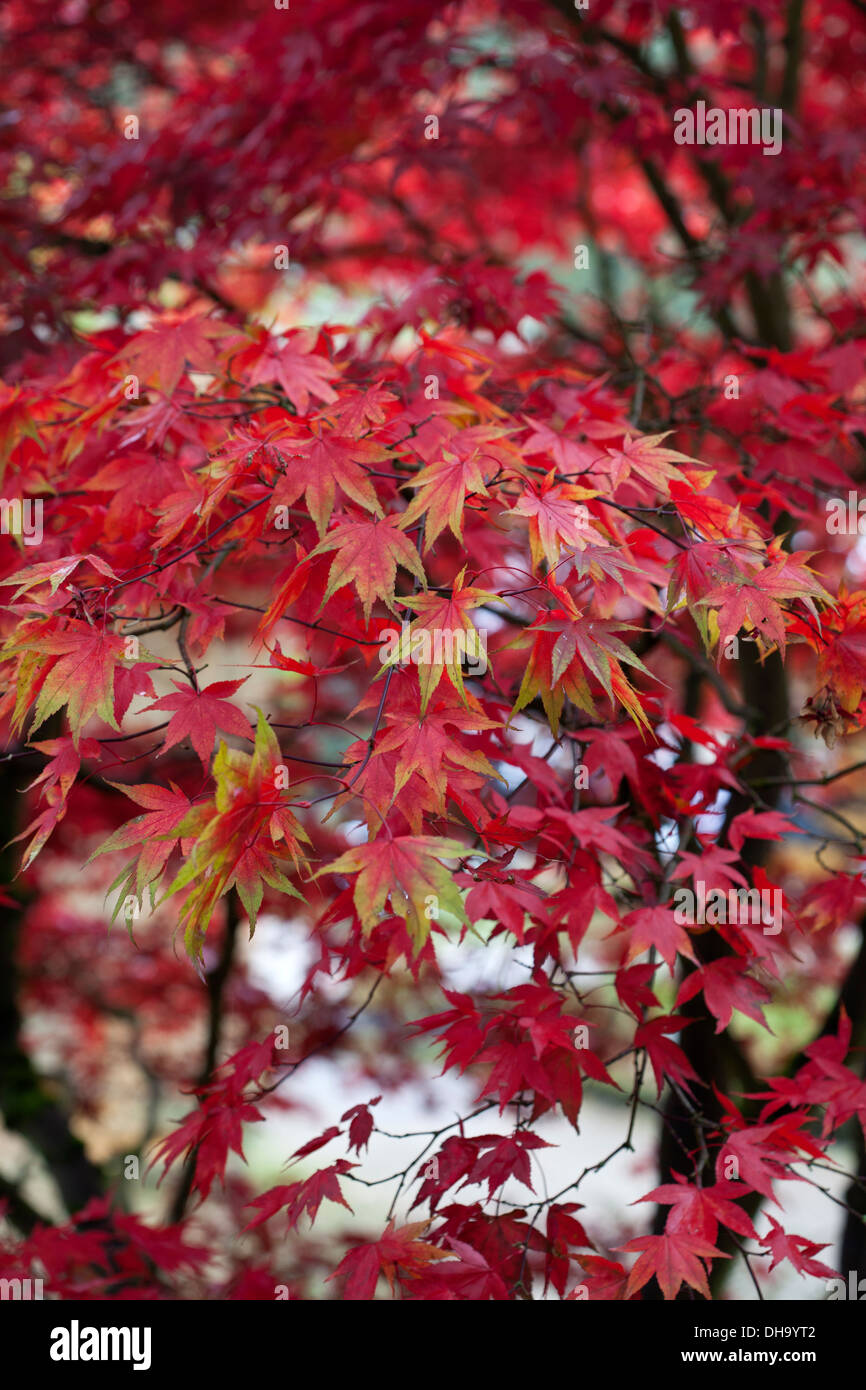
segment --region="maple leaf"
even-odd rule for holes
[[[509,1006],[488,1020],[484,1035],[471,1048],[472,1032],[466,1027],[467,1038],[458,1041],[461,1068],[470,1061],[492,1064],[490,1074],[480,1095],[500,1094],[500,1112],[516,1093],[524,1089],[536,1092],[535,1111],[538,1115],[558,1103],[572,1124],[576,1124],[582,1101],[581,1070],[600,1083],[617,1086],[600,1060],[589,1047],[576,1048],[573,1034],[574,1020],[562,1014],[562,998],[547,985],[533,984],[515,987],[502,997]]]
[[[629,1274],[624,1297],[629,1298],[655,1276],[665,1300],[674,1300],[683,1282],[696,1290],[706,1299],[711,1298],[703,1261],[719,1258],[730,1258],[706,1239],[679,1229],[659,1235],[647,1235],[634,1238],[614,1249],[622,1251],[641,1251],[640,1255]]]
[[[336,369],[327,359],[311,351],[317,336],[314,330],[303,329],[290,331],[283,346],[263,328],[253,329],[253,341],[239,352],[233,360],[233,367],[241,366],[250,385],[265,384],[276,381],[299,415],[306,415],[309,409],[311,395],[327,403],[335,402],[338,396],[329,383],[338,374]]]
[[[653,1068],[657,1089],[660,1096],[667,1078],[671,1078],[679,1083],[690,1094],[689,1081],[701,1081],[682,1049],[667,1036],[680,1031],[690,1020],[677,1016],[655,1018],[642,1022],[635,1031],[634,1047],[645,1047]]]
[[[41,584],[48,583],[51,595],[55,594],[59,588],[82,563],[89,563],[100,573],[116,581],[117,576],[108,564],[97,556],[87,553],[39,563],[0,579],[0,584],[5,585],[15,584],[18,586],[12,596],[12,603],[23,593]]]
[[[831,629],[819,646],[819,656],[816,674],[816,688],[828,687],[835,694],[842,709],[849,713],[856,712],[866,689],[866,604],[851,601],[842,605],[838,618],[831,619]]]
[[[249,740],[253,738],[250,723],[237,707],[229,703],[224,697],[235,693],[248,677],[243,680],[217,681],[199,691],[174,680],[176,692],[163,697],[147,707],[145,712],[174,710],[166,730],[161,755],[171,748],[188,737],[205,770],[209,764],[217,727],[238,737]]]
[[[78,748],[84,724],[95,715],[119,732],[114,711],[114,667],[125,655],[125,643],[122,637],[74,619],[64,629],[45,632],[34,642],[23,643],[19,648],[5,649],[5,656],[16,650],[30,651],[39,664],[41,685],[35,705],[31,734],[65,704],[74,746]],[[47,664],[41,660],[43,654],[49,657]]]
[[[822,1133],[825,1137],[855,1116],[866,1133],[866,1085],[854,1071],[843,1064],[850,1046],[852,1030],[851,1021],[843,1005],[840,1011],[839,1031],[836,1036],[822,1036],[805,1050],[809,1061],[791,1077],[776,1077],[769,1080],[770,1091],[756,1093],[756,1098],[770,1098],[761,1113],[762,1122],[784,1105],[795,1107],[804,1103],[820,1106],[823,1112]]]
[[[399,565],[411,572],[422,586],[426,589],[426,576],[415,548],[399,528],[401,517],[391,515],[378,522],[343,520],[317,544],[309,558],[334,550],[338,552],[331,566],[322,606],[336,592],[349,583],[354,583],[363,605],[365,620],[369,622],[372,606],[376,599],[381,599],[394,611],[396,569]]]
[[[748,1186],[728,1181],[722,1181],[710,1186],[700,1187],[690,1184],[684,1176],[674,1172],[675,1182],[661,1185],[637,1200],[672,1206],[665,1223],[668,1233],[681,1230],[712,1243],[716,1240],[720,1224],[742,1236],[758,1239],[748,1214],[736,1204],[736,1199],[748,1196]]]
[[[43,446],[38,432],[36,419],[33,412],[34,400],[26,395],[22,387],[16,386],[10,387],[4,382],[0,382],[0,478],[1,480],[14,448],[20,439],[29,437]]]
[[[421,714],[425,713],[430,699],[445,673],[465,704],[469,704],[469,698],[464,688],[461,663],[464,659],[479,675],[487,671],[486,633],[482,638],[468,614],[473,610],[494,599],[494,594],[463,584],[465,567],[456,578],[449,595],[424,594],[400,600],[401,604],[414,609],[421,615],[410,624],[408,632],[402,634],[393,652],[383,660],[383,668],[410,659],[416,661],[421,693]]]
[[[860,906],[866,897],[866,885],[860,877],[837,876],[814,885],[804,894],[800,906],[801,919],[805,919],[811,931],[820,932],[830,927],[840,926],[859,914]]]
[[[65,815],[66,808],[65,800],[56,787],[48,790],[45,798],[47,805],[27,826],[23,831],[8,842],[12,844],[32,834],[32,837],[24,850],[19,872],[28,868],[44,846],[56,827]],[[9,899],[4,896],[3,901],[9,906],[16,906],[14,899]]]
[[[358,873],[354,893],[354,903],[365,934],[377,925],[389,900],[392,913],[404,919],[416,952],[420,951],[429,934],[433,912],[448,911],[468,925],[462,898],[450,871],[440,862],[445,859],[460,859],[466,854],[466,847],[456,840],[425,836],[398,836],[374,841],[349,849],[336,860],[317,871],[312,878],[327,874]]]
[[[472,888],[466,898],[466,910],[473,923],[485,918],[501,924],[516,937],[521,945],[524,939],[526,915],[530,914],[537,919],[544,920],[545,902],[539,890],[529,886],[523,887],[518,880],[505,884],[487,880]]]
[[[688,934],[676,921],[673,911],[664,905],[637,909],[626,916],[611,935],[624,931],[630,931],[629,943],[624,963],[628,964],[653,946],[657,949],[670,970],[674,970],[677,953],[695,962],[695,956]]]
[[[414,773],[418,773],[430,786],[443,793],[440,804],[444,812],[444,794],[447,784],[445,761],[504,782],[483,753],[457,741],[452,730],[457,729],[465,733],[499,727],[498,722],[456,706],[437,705],[435,709],[427,711],[421,722],[414,711],[394,712],[389,715],[387,733],[376,746],[376,753],[381,756],[395,751],[399,754],[394,776],[394,794],[399,793]]]
[[[207,928],[218,899],[235,886],[254,929],[265,886],[299,899],[301,895],[286,876],[286,869],[299,870],[301,841],[309,842],[309,836],[285,804],[275,773],[282,765],[280,747],[263,713],[259,711],[253,756],[220,743],[211,768],[216,786],[213,799],[195,806],[177,828],[181,837],[192,841],[189,857],[165,893],[162,902],[182,890],[188,889],[181,911],[187,949],[192,958],[199,957]]]
[[[456,1254],[459,1258],[438,1263],[427,1271],[416,1273],[407,1289],[404,1285],[404,1297],[426,1301],[442,1299],[484,1301],[491,1299],[503,1301],[508,1299],[508,1289],[503,1279],[482,1252],[453,1236],[446,1237],[450,1253]]]
[[[548,1209],[546,1223],[546,1234],[549,1243],[545,1263],[545,1289],[550,1281],[562,1298],[564,1295],[572,1257],[569,1251],[570,1247],[593,1249],[593,1242],[589,1239],[580,1222],[570,1214],[583,1208],[577,1203],[552,1203]]]
[[[66,802],[68,794],[78,775],[82,758],[100,758],[101,746],[94,740],[83,738],[77,747],[71,735],[35,743],[32,747],[51,756],[42,771],[29,786],[28,790],[44,782],[43,795],[47,805],[25,829],[8,842],[15,843],[33,834],[23,853],[21,871],[25,870],[31,865],[66,812]]]
[[[677,1008],[702,991],[708,1007],[717,1019],[716,1034],[720,1033],[730,1022],[735,1009],[753,1019],[771,1032],[763,1016],[762,1007],[771,998],[769,990],[759,981],[750,976],[737,957],[725,957],[692,973],[682,982],[676,1003]]]
[[[486,484],[488,474],[493,471],[492,462],[478,449],[467,457],[460,457],[445,449],[442,459],[426,466],[412,478],[412,484],[418,489],[402,518],[404,528],[413,525],[419,518],[424,517],[424,551],[428,551],[447,525],[457,539],[461,541],[466,496],[470,493],[483,497],[489,496]]]
[[[551,1146],[538,1136],[527,1132],[519,1131],[510,1136],[490,1135],[477,1137],[475,1142],[480,1150],[486,1148],[490,1150],[478,1158],[471,1173],[466,1179],[464,1185],[487,1181],[489,1197],[511,1177],[533,1190],[531,1179],[529,1151]]]
[[[520,448],[522,453],[529,456],[545,453],[552,459],[561,475],[588,473],[601,457],[601,451],[597,446],[580,443],[553,429],[545,421],[522,416],[531,432]]]
[[[429,1199],[431,1213],[435,1209],[442,1195],[460,1179],[466,1177],[474,1167],[478,1154],[477,1140],[454,1134],[444,1141],[437,1154],[434,1168],[425,1167],[420,1170],[424,1178],[412,1208]]]
[[[338,1126],[329,1126],[322,1134],[308,1141],[293,1152],[290,1158],[294,1159],[307,1156],[328,1144],[342,1132]]]
[[[156,386],[167,398],[173,394],[188,365],[195,370],[210,372],[216,369],[217,362],[214,350],[214,341],[236,333],[228,324],[195,311],[184,315],[165,315],[155,324],[137,335],[116,354],[112,361],[121,364],[139,377],[144,384]]]
[[[243,1159],[243,1129],[245,1124],[261,1121],[265,1118],[255,1105],[241,1098],[228,1105],[223,1097],[205,1096],[197,1109],[188,1114],[177,1128],[164,1138],[156,1149],[150,1167],[160,1160],[165,1164],[159,1184],[172,1165],[182,1156],[194,1162],[192,1190],[200,1193],[202,1200],[206,1199],[216,1178],[223,1179],[229,1152],[233,1151]]]
[[[370,479],[361,464],[377,464],[389,458],[387,450],[368,439],[359,440],[330,433],[317,434],[315,430],[312,439],[296,439],[283,451],[278,451],[281,473],[273,493],[273,506],[292,505],[303,492],[307,507],[321,537],[325,534],[333,511],[338,490],[381,519],[383,512]]]
[[[315,1220],[323,1199],[343,1206],[351,1212],[352,1208],[343,1196],[339,1183],[339,1176],[358,1166],[345,1159],[340,1159],[329,1167],[319,1170],[310,1177],[293,1184],[277,1186],[250,1201],[247,1205],[259,1208],[259,1212],[244,1229],[249,1230],[261,1225],[285,1207],[288,1230],[295,1228],[304,1214],[308,1215],[311,1225]]]
[[[554,610],[528,627],[526,635],[534,640],[532,650],[514,707],[515,713],[525,707],[536,695],[540,696],[554,736],[558,735],[560,712],[566,695],[591,718],[597,718],[598,713],[589,688],[587,672],[597,679],[614,707],[620,702],[637,725],[649,726],[638,696],[622,670],[624,663],[650,675],[641,661],[616,634],[624,625],[591,617],[577,608],[569,596],[565,595],[566,607]]]
[[[666,604],[666,613],[671,613],[676,607],[683,593],[701,628],[701,634],[707,645],[706,626],[706,615],[695,608],[705,593],[717,583],[732,573],[733,557],[737,552],[735,547],[722,547],[721,543],[713,541],[698,541],[679,551],[671,565]],[[751,552],[747,550],[745,560],[751,559]]]
[[[433,1244],[419,1239],[420,1234],[430,1225],[429,1221],[409,1224],[396,1229],[392,1219],[380,1241],[360,1245],[346,1254],[328,1281],[344,1275],[343,1298],[349,1301],[367,1301],[372,1299],[380,1274],[384,1274],[393,1293],[395,1275],[408,1282],[421,1273],[430,1262],[448,1258],[448,1252]]]
[[[596,771],[604,772],[616,795],[623,776],[634,786],[639,786],[640,776],[638,762],[630,745],[631,738],[635,736],[635,731],[630,724],[611,729],[582,729],[579,741],[584,744],[583,760],[590,774]]]
[[[586,500],[598,495],[596,491],[575,486],[555,483],[551,472],[539,488],[525,490],[512,509],[513,513],[530,518],[530,547],[533,566],[537,571],[543,557],[551,570],[557,569],[562,547],[583,550],[589,545],[606,547],[610,542],[590,514],[585,504]]]
[[[700,606],[718,606],[717,619],[719,637],[718,659],[720,664],[728,639],[737,636],[741,629],[756,630],[768,644],[777,646],[783,659],[786,646],[786,630],[784,616],[778,604],[774,602],[758,580],[741,576],[735,582],[715,587],[698,601]]]
[[[134,879],[136,895],[140,902],[144,888],[159,875],[180,837],[180,827],[190,811],[190,800],[172,783],[169,789],[156,785],[131,785],[110,783],[137,804],[146,808],[145,814],[134,817],[116,830],[92,853],[88,863],[102,854],[141,845],[141,852],[134,866]],[[124,899],[125,889],[133,883],[133,868],[128,868],[123,875],[125,882],[118,896],[118,905]]]
[[[726,1176],[726,1164],[733,1158],[738,1177],[755,1190],[779,1205],[772,1186],[773,1181],[795,1180],[797,1176],[786,1167],[801,1156],[798,1150],[810,1151],[815,1158],[821,1154],[821,1150],[811,1138],[784,1121],[773,1124],[754,1126],[728,1135],[716,1156],[716,1171],[717,1181]]]
[[[48,761],[42,771],[29,785],[29,789],[44,783],[46,791],[58,783],[63,798],[67,796],[70,788],[77,777],[82,757],[99,757],[100,745],[94,740],[86,739],[77,746],[69,735],[58,738],[35,742],[31,745],[39,751],[48,755]]]
[[[709,472],[702,476],[689,469],[684,470],[671,466],[675,464],[681,465],[698,464],[696,459],[662,446],[662,442],[673,431],[667,431],[660,434],[633,437],[627,432],[620,448],[606,450],[607,457],[611,462],[612,475],[618,480],[623,480],[634,472],[642,477],[660,492],[665,493],[670,482],[683,476],[694,485],[705,486],[712,476]]]
[[[565,811],[558,807],[551,807],[546,814],[550,819],[564,824],[584,850],[608,854],[618,859],[630,858],[638,863],[647,864],[646,856],[635,844],[633,833],[627,833],[612,823],[613,818],[625,809],[624,805],[588,807],[575,812]]]
[[[761,1245],[770,1250],[773,1256],[768,1272],[772,1271],[783,1260],[789,1261],[801,1276],[808,1274],[821,1278],[837,1278],[838,1272],[812,1257],[829,1246],[829,1242],[818,1244],[798,1235],[787,1235],[780,1225],[770,1213],[766,1214],[771,1227],[763,1237],[756,1237]]]
[[[567,1301],[590,1299],[601,1301],[620,1301],[626,1297],[625,1291],[628,1277],[624,1268],[619,1262],[613,1262],[598,1256],[580,1254],[579,1263],[587,1275],[566,1297]]]
[[[369,1108],[379,1103],[381,1096],[377,1096],[366,1103],[353,1106],[341,1116],[341,1122],[351,1121],[349,1131],[349,1150],[353,1149],[360,1155],[362,1147],[367,1147],[374,1127],[374,1118]]]
[[[724,885],[723,892],[728,885],[748,888],[748,882],[741,872],[732,866],[740,862],[739,850],[741,846],[735,843],[730,828],[727,836],[733,848],[725,849],[717,845],[707,845],[699,840],[700,853],[680,851],[678,861],[669,877],[673,881],[691,878],[696,882],[703,880],[708,891]]]
[[[617,971],[615,978],[615,986],[618,998],[639,1020],[643,1018],[643,1009],[659,1007],[658,1001],[652,991],[647,986],[658,966],[650,962]]]
[[[355,437],[361,433],[366,426],[378,426],[384,424],[386,417],[385,407],[398,401],[398,397],[382,387],[380,382],[362,392],[347,394],[321,414],[338,419],[340,424],[340,432]]]
[[[788,556],[752,575],[739,574],[730,582],[713,588],[698,600],[699,606],[718,607],[717,618],[719,637],[719,664],[723,655],[726,640],[738,634],[741,629],[755,632],[764,646],[775,644],[784,660],[787,639],[785,617],[782,607],[783,600],[801,599],[817,623],[818,617],[813,600],[830,601],[830,596],[807,566]]]
[[[785,834],[804,834],[804,830],[798,826],[787,816],[775,811],[758,811],[750,810],[739,814],[732,819],[728,832],[728,840],[732,850],[739,854],[747,838],[780,841]]]

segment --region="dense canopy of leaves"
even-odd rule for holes
[[[54,1182],[40,1193],[4,1164],[1,1270],[39,1273],[65,1298],[625,1299],[717,1296],[734,1267],[771,1295],[779,1266],[820,1298],[838,1266],[825,1234],[836,1220],[843,1268],[865,1272],[866,954],[862,732],[866,719],[866,569],[856,509],[866,466],[863,277],[866,16],[859,0],[541,3],[537,0],[313,0],[305,5],[9,0],[0,19],[0,437],[3,763],[3,1118]],[[257,1182],[245,1143],[307,1103],[296,1086],[316,1067],[326,1128],[301,1143],[275,1184]],[[777,112],[782,145],[675,142],[675,112],[701,104]],[[413,1137],[392,1098],[436,1093],[434,1056],[467,1104],[459,1117]],[[304,963],[291,1001],[254,972],[265,917]],[[641,1146],[641,1206],[592,1204],[592,1177]],[[770,914],[678,913],[682,895],[748,893],[774,905]],[[141,1116],[101,1141],[118,1072],[139,1087]],[[585,1158],[588,1112],[615,1122],[621,1139]],[[804,1184],[817,1196],[809,1230],[794,1229],[785,1202]],[[559,1190],[543,1180],[555,1145],[570,1166]],[[385,1177],[388,1204],[370,1214],[365,1183]],[[123,1168],[130,1153],[142,1157],[140,1197]]]

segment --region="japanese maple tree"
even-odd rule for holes
[[[813,1298],[866,1264],[866,817],[866,579],[858,491],[866,478],[863,265],[866,12],[860,1],[642,0],[313,1],[305,5],[9,0],[0,19],[0,416],[3,858],[0,910],[0,1113],[14,1144],[2,1161],[0,1273],[37,1275],[61,1299],[703,1299],[775,1293],[783,1269]],[[263,922],[301,965],[286,998],[261,947]],[[434,1117],[426,1128],[401,1121],[401,1098],[413,1092]],[[629,1178],[618,1209],[597,1196],[602,1171]],[[288,1120],[303,1142],[261,1158]],[[120,1086],[134,1098],[132,1118],[110,1125]],[[680,114],[701,111],[700,133],[675,139]],[[587,1148],[599,1115],[619,1137]],[[808,1188],[806,1217],[787,1209]]]

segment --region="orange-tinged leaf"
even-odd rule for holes
[[[463,587],[464,568],[455,580],[450,595],[434,594],[417,595],[403,599],[401,603],[416,610],[421,615],[411,623],[408,633],[402,635],[396,649],[383,662],[383,666],[411,660],[417,665],[421,695],[421,710],[423,715],[445,672],[465,704],[470,703],[463,685],[461,665],[463,659],[482,676],[487,668],[486,633],[480,633],[468,615],[470,611],[494,599],[494,594],[471,587]]]
[[[187,860],[162,899],[188,888],[181,911],[187,950],[193,958],[199,957],[207,928],[218,900],[235,885],[254,930],[265,886],[299,899],[301,895],[285,874],[300,869],[300,842],[310,839],[285,803],[284,791],[273,774],[281,764],[279,744],[263,713],[259,711],[253,756],[220,743],[211,768],[216,785],[214,799],[196,805],[178,827],[179,836],[193,841]]]
[[[84,724],[93,716],[98,716],[113,728],[118,729],[114,712],[114,667],[125,656],[125,642],[122,637],[76,620],[64,630],[44,633],[33,645],[40,659],[47,655],[49,664],[37,698],[31,734],[65,704],[73,741],[77,748]]]
[[[533,565],[537,570],[543,557],[551,569],[556,568],[562,548],[584,550],[588,545],[607,546],[609,542],[597,523],[590,515],[585,505],[586,499],[596,496],[596,492],[578,487],[555,484],[551,473],[538,489],[530,488],[525,490],[512,509],[513,513],[529,518],[530,547]]]
[[[36,427],[36,417],[32,409],[34,401],[28,398],[23,389],[18,386],[10,387],[0,380],[0,479],[12,452],[20,440],[25,437],[31,438],[44,449]]]
[[[418,489],[402,518],[402,526],[409,526],[424,516],[425,553],[432,545],[447,524],[458,540],[462,540],[462,525],[465,500],[469,492],[487,498],[486,475],[493,471],[493,462],[477,451],[467,458],[458,457],[446,450],[443,459],[428,465],[412,478],[412,482]]]
[[[565,594],[569,609],[553,610],[526,630],[533,639],[533,646],[514,709],[515,713],[526,706],[536,695],[540,696],[553,733],[557,735],[564,696],[593,718],[598,716],[587,679],[587,672],[597,679],[613,705],[621,704],[637,725],[649,727],[639,696],[626,677],[623,666],[630,665],[649,675],[642,662],[616,634],[627,629],[627,625],[593,617],[578,611]]]
[[[364,608],[365,619],[369,621],[373,603],[380,598],[394,611],[396,573],[398,564],[410,571],[421,585],[426,588],[426,577],[415,547],[399,527],[401,517],[389,516],[380,521],[344,520],[323,538],[310,554],[310,558],[329,551],[337,552],[330,569],[324,602],[345,585],[354,583]]]
[[[461,895],[450,871],[440,862],[444,859],[461,859],[467,852],[466,847],[456,840],[422,835],[384,838],[354,847],[312,875],[358,873],[353,899],[365,934],[376,926],[385,914],[385,904],[389,899],[391,912],[404,919],[416,951],[420,951],[429,934],[431,923],[443,908],[468,924]]]
[[[141,846],[141,852],[135,864],[135,887],[139,900],[145,887],[156,879],[164,867],[180,837],[180,828],[192,807],[188,797],[173,784],[168,788],[153,784],[128,785],[111,782],[111,785],[145,809],[145,813],[134,817],[116,830],[94,851],[87,863],[105,853]]]
[[[719,657],[721,662],[726,639],[737,635],[741,628],[754,631],[764,646],[777,645],[783,660],[786,652],[786,626],[783,604],[800,598],[817,622],[817,615],[814,600],[828,601],[830,597],[811,570],[790,555],[748,575],[740,573],[733,577],[732,582],[714,587],[698,600],[699,606],[718,607]]]
[[[816,687],[830,686],[839,697],[839,703],[846,712],[855,713],[866,690],[866,628],[861,617],[857,625],[848,623],[841,631],[832,633],[820,653],[816,678]]]
[[[321,412],[322,417],[338,419],[341,433],[357,437],[367,426],[378,426],[384,424],[386,419],[385,406],[398,402],[398,397],[385,389],[379,383],[362,392],[349,395],[343,395],[337,404]]]
[[[633,437],[627,433],[620,448],[607,448],[606,453],[611,462],[616,482],[623,481],[633,473],[638,474],[660,492],[666,493],[671,481],[682,475],[682,470],[671,465],[682,465],[695,464],[699,461],[662,446],[662,442],[672,431],[667,431],[659,434]]]
[[[414,772],[419,773],[427,784],[437,788],[442,798],[440,804],[443,810],[447,771],[442,764],[447,761],[502,781],[484,754],[458,742],[454,730],[471,731],[499,727],[497,722],[454,705],[429,711],[421,721],[413,711],[405,711],[389,715],[387,732],[375,750],[380,754],[398,751],[399,755],[395,773],[395,794],[401,790]]]
[[[418,1238],[429,1225],[429,1221],[414,1223],[395,1229],[393,1219],[380,1240],[374,1243],[360,1244],[348,1252],[329,1279],[346,1276],[342,1297],[349,1301],[367,1301],[373,1298],[379,1275],[384,1274],[393,1293],[395,1273],[401,1272],[404,1279],[411,1279],[413,1275],[420,1274],[430,1262],[450,1258],[451,1253]]]
[[[67,796],[78,775],[82,757],[98,758],[101,750],[99,743],[90,739],[83,739],[77,748],[71,736],[67,735],[60,738],[33,743],[33,747],[51,756],[42,771],[29,786],[28,790],[44,782],[43,795],[46,805],[37,817],[21,832],[9,842],[13,844],[34,832],[23,854],[21,870],[28,868],[43,847],[53,830],[65,815]]]
[[[320,536],[324,536],[333,511],[338,489],[369,511],[381,518],[383,512],[369,477],[360,465],[381,462],[388,458],[388,450],[370,440],[359,440],[321,431],[309,439],[295,440],[279,450],[282,472],[273,493],[273,507],[281,505],[291,506],[302,493]]]
[[[46,582],[54,595],[58,589],[82,563],[86,562],[90,564],[102,574],[116,581],[118,577],[108,564],[95,555],[88,553],[40,563],[0,579],[0,584],[5,585],[18,584],[12,599],[12,603],[23,593]]]

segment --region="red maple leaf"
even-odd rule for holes
[[[772,997],[767,987],[749,974],[747,968],[738,957],[729,956],[714,962],[691,973],[682,983],[676,1000],[677,1008],[702,991],[707,1005],[716,1018],[716,1033],[721,1032],[730,1022],[734,1010],[738,1010],[770,1030],[763,1016],[762,1007]]]
[[[329,1280],[345,1275],[343,1298],[349,1301],[364,1301],[372,1299],[380,1273],[384,1274],[393,1293],[395,1276],[405,1281],[410,1281],[433,1261],[448,1258],[448,1252],[419,1238],[430,1222],[411,1223],[397,1229],[392,1220],[380,1240],[369,1244],[361,1244],[346,1254]]]
[[[519,1131],[510,1136],[487,1135],[478,1137],[475,1142],[480,1150],[490,1150],[478,1158],[471,1174],[464,1184],[487,1181],[489,1197],[512,1176],[534,1192],[531,1181],[529,1151],[551,1146],[538,1136],[527,1132]]]
[[[174,711],[165,734],[162,750],[163,754],[187,737],[206,769],[209,763],[217,728],[222,729],[237,737],[252,740],[253,734],[249,720],[223,697],[235,693],[245,681],[241,680],[216,681],[199,691],[175,681],[176,693],[165,696],[147,707],[147,711]]]
[[[773,1257],[769,1267],[769,1273],[783,1260],[789,1261],[801,1276],[807,1274],[822,1278],[837,1278],[837,1271],[813,1258],[818,1252],[828,1247],[829,1243],[818,1244],[798,1235],[787,1235],[780,1225],[771,1214],[767,1213],[770,1229],[763,1237],[757,1237],[759,1243],[770,1250]]]
[[[112,359],[139,377],[143,385],[154,385],[166,396],[172,396],[187,366],[206,373],[217,366],[213,343],[234,333],[229,325],[199,311],[177,316],[166,314],[149,328],[137,334]]]
[[[150,1166],[161,1160],[165,1163],[160,1183],[172,1165],[183,1156],[194,1159],[192,1190],[199,1192],[203,1201],[207,1198],[214,1180],[218,1178],[223,1181],[229,1152],[235,1152],[243,1159],[243,1137],[244,1125],[265,1119],[260,1110],[250,1102],[238,1099],[234,1104],[226,1104],[223,1095],[210,1095],[204,1097],[198,1108],[187,1115],[177,1128],[164,1138],[158,1146]]]
[[[287,334],[284,346],[263,328],[256,328],[252,335],[253,341],[233,357],[233,368],[243,370],[250,385],[267,384],[277,382],[300,416],[309,411],[311,395],[330,404],[338,397],[329,382],[337,376],[337,371],[327,359],[311,351],[316,342],[316,333],[310,330],[294,330]]]
[[[706,1299],[710,1298],[704,1262],[716,1258],[731,1258],[718,1249],[708,1240],[684,1230],[678,1230],[658,1235],[647,1235],[634,1238],[616,1249],[624,1251],[641,1251],[639,1257],[629,1274],[624,1297],[629,1298],[655,1276],[665,1300],[674,1300],[683,1282],[697,1290]]]
[[[344,1159],[340,1159],[327,1168],[319,1170],[308,1178],[293,1184],[277,1186],[250,1201],[247,1205],[259,1208],[259,1212],[244,1229],[252,1229],[262,1224],[285,1207],[288,1229],[294,1229],[305,1213],[313,1223],[323,1200],[328,1200],[352,1210],[342,1193],[339,1183],[339,1176],[358,1166]]]
[[[671,1232],[681,1230],[712,1242],[716,1240],[720,1224],[741,1235],[757,1239],[752,1223],[745,1211],[736,1205],[736,1198],[746,1196],[749,1190],[745,1185],[723,1181],[707,1187],[699,1187],[689,1183],[683,1175],[673,1172],[675,1182],[658,1186],[637,1201],[672,1205],[666,1223],[666,1231]]]
[[[349,1150],[353,1149],[360,1155],[361,1149],[367,1147],[374,1127],[374,1118],[369,1108],[379,1103],[381,1096],[377,1096],[365,1104],[359,1104],[352,1107],[341,1116],[341,1123],[350,1120],[349,1137]]]

